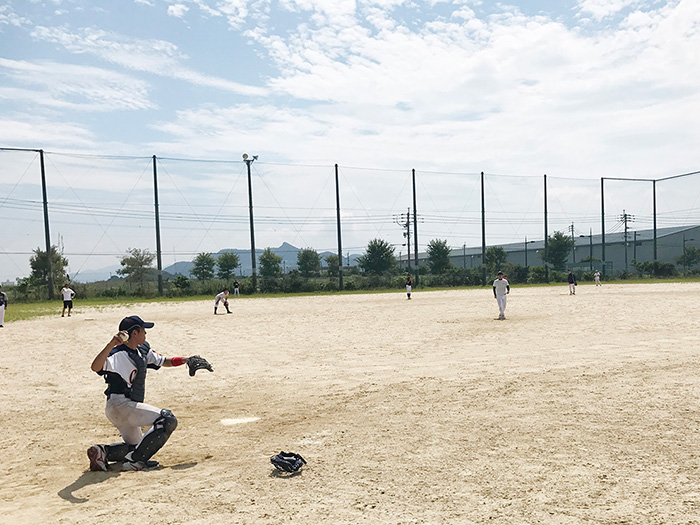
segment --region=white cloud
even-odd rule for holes
[[[328,162],[362,158],[364,163],[386,166],[415,162],[415,153],[430,143],[433,157],[452,169],[464,169],[464,161],[512,173],[514,164],[524,172],[541,173],[543,163],[565,167],[572,174],[586,175],[599,164],[622,171],[631,167],[615,150],[619,143],[631,148],[634,141],[625,139],[625,132],[645,147],[634,154],[647,159],[647,165],[658,164],[658,155],[672,146],[658,143],[659,135],[689,145],[687,126],[672,125],[674,118],[690,124],[699,104],[700,70],[696,67],[700,43],[700,2],[671,2],[650,10],[631,9],[619,25],[596,32],[541,16],[525,16],[515,8],[478,19],[473,11],[460,10],[461,17],[435,19],[413,28],[403,26],[374,6],[366,11],[363,3],[352,15],[349,3],[318,4],[291,0],[284,5],[299,12],[306,9],[321,17],[300,25],[287,34],[271,34],[262,26],[245,33],[265,48],[282,73],[270,80],[270,87],[295,99],[321,102],[306,108],[201,108],[180,112],[175,122],[158,127],[173,136],[173,147],[213,153],[245,139],[282,157],[302,161],[321,157]],[[321,22],[334,9],[341,16],[357,16],[352,24]],[[362,16],[372,15],[375,31],[363,24]],[[287,140],[291,129],[305,140]],[[636,6],[618,3],[618,10]]]
[[[118,110],[129,110],[150,109],[154,107],[148,98],[148,84],[129,76],[97,68],[50,62],[33,62],[9,60],[0,58],[0,74],[12,80],[14,85],[29,86],[28,88],[8,87],[0,87],[0,99],[28,102],[48,107],[84,111],[97,111],[104,112]]]
[[[189,7],[183,4],[176,4],[168,6],[167,11],[168,15],[176,17],[181,18],[189,11]]]
[[[578,0],[578,5],[581,12],[591,14],[595,20],[599,20],[616,15],[620,12],[629,7],[645,3],[641,0]]]
[[[187,56],[180,52],[176,45],[164,40],[151,40],[131,39],[99,30],[85,29],[78,33],[72,33],[63,28],[37,26],[31,35],[39,40],[60,44],[72,53],[93,55],[112,63],[137,71],[143,71],[170,78],[179,79],[196,85],[209,87],[249,96],[260,96],[266,94],[264,89],[199,73],[182,65]]]
[[[30,25],[32,23],[28,18],[17,15],[12,9],[10,5],[4,5],[0,7],[0,28],[4,25],[9,25],[17,27],[26,26]]]
[[[16,144],[20,145],[49,143],[57,147],[93,148],[96,138],[93,133],[81,125],[68,122],[57,122],[53,120],[36,117],[24,117],[20,120],[6,119],[0,119],[0,143],[7,144]]]

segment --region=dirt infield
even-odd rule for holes
[[[395,294],[232,299],[232,315],[212,315],[213,302],[135,305],[131,308],[81,309],[78,300],[73,316],[8,323],[0,334],[0,386],[2,390],[0,448],[0,514],[7,523],[157,523],[161,524],[258,523],[557,523],[700,523],[700,366],[697,337],[700,320],[700,284],[579,286],[575,297],[565,287],[512,289],[504,321],[496,321],[497,307],[490,290],[416,292],[410,302],[400,290]],[[104,415],[104,381],[89,370],[93,358],[113,334],[120,319],[132,313],[157,323],[148,336],[153,348],[169,356],[200,354],[211,360],[216,372],[201,371],[191,378],[184,367],[148,372],[146,402],[174,411],[180,425],[156,457],[163,468],[149,472],[89,472],[86,450],[91,444],[117,442],[119,437]],[[283,477],[275,474],[268,458],[282,450],[301,453],[309,463],[299,476]]]

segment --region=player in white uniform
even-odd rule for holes
[[[216,316],[217,312],[218,303],[222,302],[225,307],[228,314],[231,314],[228,301],[229,291],[228,289],[224,289],[221,293],[217,294],[215,298],[214,313]]]
[[[68,309],[68,316],[71,316],[71,311],[73,307],[73,303],[72,301],[76,294],[72,289],[70,289],[68,284],[65,284],[61,291],[61,293],[63,300],[63,304],[62,317],[66,316],[65,315],[66,309]]]
[[[0,328],[2,328],[4,324],[4,320],[5,312],[8,302],[8,297],[2,290],[2,285],[0,285]]]
[[[103,377],[108,386],[105,392],[107,399],[105,415],[119,431],[124,442],[107,445],[93,445],[87,451],[91,471],[107,471],[109,461],[122,462],[121,470],[139,471],[158,467],[158,463],[150,459],[165,443],[177,426],[177,420],[170,410],[160,409],[144,403],[146,368],[158,369],[162,366],[167,367],[179,366],[187,363],[188,357],[168,358],[152,350],[146,340],[146,328],[154,327],[154,323],[144,322],[138,315],[123,318],[119,326],[119,331],[95,358],[91,366],[92,370]],[[149,430],[143,435],[142,427],[150,426]]]
[[[499,308],[499,320],[505,320],[506,297],[510,290],[509,283],[504,277],[503,272],[499,271],[496,279],[493,284],[493,292]]]
[[[600,273],[597,269],[595,273],[594,272],[594,277],[595,285],[598,286],[602,286],[601,282],[600,281]]]

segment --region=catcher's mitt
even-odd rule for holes
[[[211,364],[205,359],[198,355],[195,355],[188,358],[187,365],[189,369],[189,375],[194,376],[197,370],[206,369],[213,373],[213,368]]]
[[[292,473],[298,472],[306,463],[306,462],[302,456],[294,453],[281,451],[280,453],[270,458],[271,462],[277,470]]]

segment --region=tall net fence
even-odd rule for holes
[[[155,191],[157,185],[162,260],[163,268],[192,259],[199,253],[216,253],[226,249],[251,250],[248,173],[250,169],[256,249],[312,248],[320,253],[338,253],[336,198],[340,201],[343,263],[352,263],[352,257],[362,254],[371,239],[382,239],[392,245],[400,258],[415,257],[415,225],[418,230],[418,251],[423,254],[432,240],[445,240],[454,251],[464,250],[464,266],[480,265],[483,211],[486,246],[528,243],[544,239],[545,186],[547,194],[547,232],[561,231],[577,238],[598,235],[602,232],[601,203],[605,208],[605,232],[607,236],[627,230],[650,230],[653,226],[653,180],[605,180],[602,196],[600,178],[574,179],[553,176],[539,177],[486,173],[482,174],[375,169],[327,165],[289,165],[260,162],[197,160],[147,156],[139,157],[43,153],[51,244],[57,246],[69,262],[68,272],[74,280],[87,280],[106,267],[113,274],[130,248],[156,250]],[[0,218],[3,228],[0,256],[0,281],[13,281],[30,273],[29,260],[35,249],[46,249],[41,157],[38,151],[0,150]],[[693,226],[700,223],[700,175],[656,179],[657,227]],[[252,263],[250,256],[241,255],[241,273],[249,274]]]

